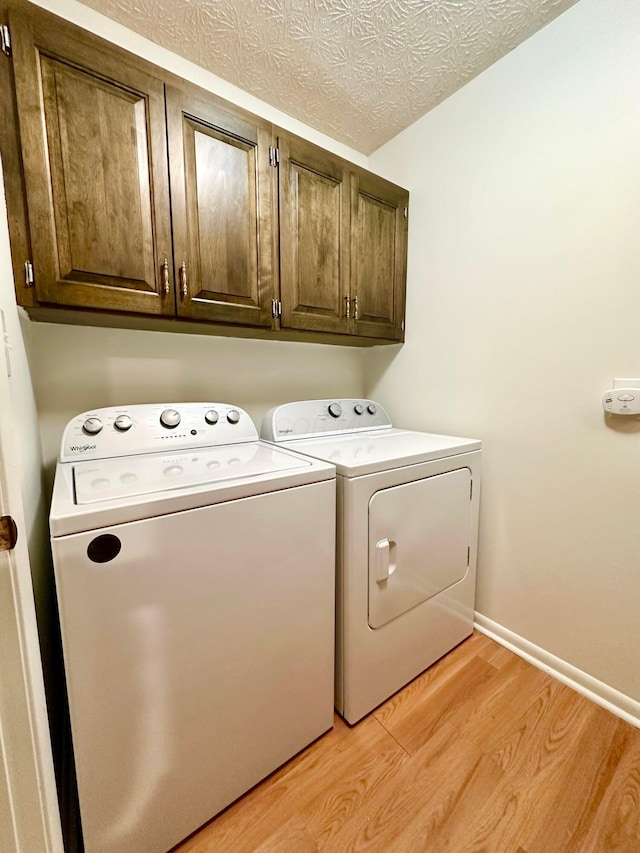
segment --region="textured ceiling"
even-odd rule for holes
[[[194,62],[300,120],[368,155],[569,7],[578,0],[82,0],[87,5]]]

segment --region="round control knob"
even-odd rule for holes
[[[174,409],[165,409],[160,416],[160,422],[163,427],[171,429],[177,427],[181,420],[180,413]]]
[[[116,418],[114,422],[114,426],[117,430],[121,432],[125,432],[130,429],[133,423],[131,417],[127,415],[121,415]]]
[[[100,419],[96,417],[91,417],[86,419],[84,423],[82,428],[85,433],[89,435],[95,435],[99,433],[102,429],[103,425]]]
[[[339,403],[331,403],[328,407],[328,411],[331,416],[335,418],[339,418],[342,413],[342,409]]]
[[[211,409],[205,413],[205,419],[206,423],[210,425],[214,425],[218,422],[219,416],[216,410]]]
[[[227,420],[230,424],[234,424],[234,425],[238,423],[240,419],[240,414],[236,409],[231,409],[227,414]]]
[[[373,403],[369,403],[367,407],[368,414],[375,415],[377,411],[377,406]]]
[[[358,415],[362,415],[364,412],[364,406],[361,404],[356,404],[354,407],[354,413]]]

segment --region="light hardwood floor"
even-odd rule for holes
[[[477,632],[352,729],[336,716],[334,728],[179,846],[174,853],[296,853],[361,851],[449,853],[601,853],[606,850],[640,853],[640,731],[616,717]]]

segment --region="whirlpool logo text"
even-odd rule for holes
[[[73,452],[82,453],[87,451],[96,449],[96,444],[83,444],[85,445],[74,446],[70,446],[70,451]]]

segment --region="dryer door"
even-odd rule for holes
[[[468,569],[470,514],[471,471],[467,467],[381,490],[375,493],[369,501],[369,584],[368,619],[371,629],[380,627],[464,578]]]

